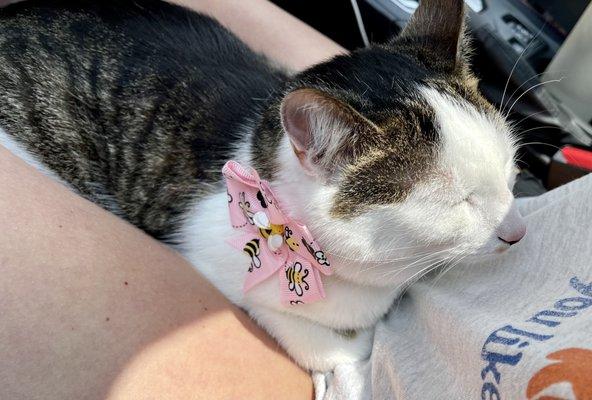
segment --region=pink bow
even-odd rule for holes
[[[256,285],[277,273],[279,280],[282,303],[289,305],[304,304],[320,300],[325,296],[320,274],[329,275],[333,273],[329,261],[314,240],[306,226],[301,224],[284,214],[267,181],[261,179],[254,169],[247,169],[234,161],[228,161],[221,171],[226,179],[231,223],[233,227],[246,232],[239,237],[227,241],[234,247],[245,252],[251,258],[243,289],[245,293]]]

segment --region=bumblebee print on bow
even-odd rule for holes
[[[297,305],[315,302],[325,297],[321,276],[333,273],[329,260],[312,237],[307,227],[290,218],[283,213],[267,181],[261,180],[255,170],[245,168],[235,161],[228,161],[222,171],[227,184],[229,212],[232,226],[243,231],[243,235],[227,240],[230,245],[246,254],[250,260],[245,266],[247,273],[243,288],[244,293],[275,274],[279,280],[281,302],[286,305]]]

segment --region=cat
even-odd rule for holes
[[[371,351],[374,324],[385,315],[405,286],[436,266],[451,265],[463,258],[505,251],[525,235],[525,226],[513,201],[516,143],[512,129],[501,114],[478,93],[478,82],[469,69],[464,32],[464,6],[462,0],[423,0],[406,28],[392,40],[338,56],[294,75],[282,70],[249,48],[214,20],[176,5],[155,1],[101,1],[29,0],[0,10],[0,143],[73,190],[179,250],[198,270],[234,303],[243,308],[282,345],[298,364],[310,370],[328,371],[340,364],[366,359]],[[250,258],[225,242],[236,233],[229,220],[227,192],[220,169],[231,159],[255,169],[270,185],[286,213],[307,225],[335,272],[323,278],[326,297],[318,302],[288,306],[281,304],[277,280],[267,279],[244,294],[242,290]]]

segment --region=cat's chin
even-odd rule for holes
[[[487,260],[493,258],[498,257],[503,254],[507,253],[511,246],[506,244],[504,244],[491,248],[481,249],[477,252],[473,254],[468,255],[464,258],[463,262],[469,263],[473,263]]]

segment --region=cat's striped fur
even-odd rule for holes
[[[276,68],[213,20],[183,8],[154,0],[44,0],[32,0],[0,9],[0,129],[0,142],[22,155],[24,159],[51,171],[78,193],[116,213],[157,238],[175,243],[187,258],[231,300],[248,310],[304,367],[321,370],[366,357],[370,349],[373,325],[388,309],[401,288],[439,262],[506,249],[524,235],[524,226],[512,203],[514,141],[501,115],[481,97],[463,56],[463,0],[423,0],[409,26],[391,42],[340,56],[292,76]],[[287,212],[308,225],[331,260],[336,274],[325,279],[325,301],[286,308],[280,304],[277,281],[267,280],[244,295],[241,290],[250,261],[224,243],[234,232],[228,220],[226,193],[219,169],[231,157],[256,168],[271,183]],[[355,335],[342,335],[343,330],[359,332]]]

